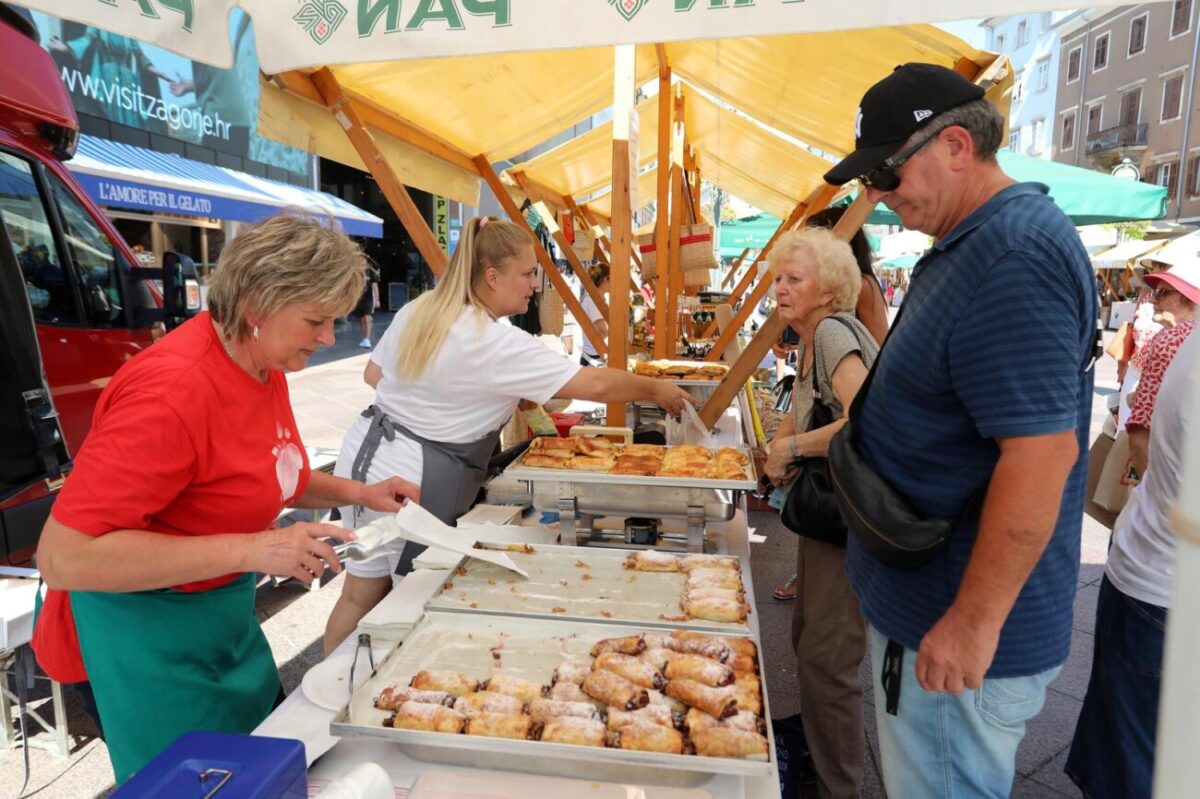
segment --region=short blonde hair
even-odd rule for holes
[[[810,256],[817,282],[822,291],[828,291],[834,294],[830,309],[834,312],[847,312],[855,309],[862,284],[862,274],[849,244],[836,237],[831,230],[824,228],[806,228],[798,231],[789,231],[779,237],[771,255],[771,260],[776,269],[785,263],[795,262],[800,252],[804,252]]]
[[[349,312],[361,297],[365,283],[365,259],[358,245],[337,228],[335,220],[297,209],[287,210],[257,222],[226,245],[221,254],[208,291],[208,308],[227,340],[236,341],[248,333],[247,312],[270,317],[289,305],[312,304],[330,316],[341,316]]]

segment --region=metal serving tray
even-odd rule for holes
[[[464,558],[458,567],[467,573],[452,573],[425,606],[428,610],[502,615],[607,624],[616,623],[687,629],[722,635],[748,635],[749,623],[728,623],[684,618],[680,604],[687,576],[682,572],[650,572],[625,569],[623,564],[630,550],[544,545],[533,545],[533,553],[506,551],[507,556],[531,575],[529,579],[488,563]],[[487,548],[505,549],[505,544],[487,545]],[[725,556],[740,562],[736,556]]]
[[[557,469],[524,466],[524,454],[504,471],[504,477],[531,482],[571,483],[580,485],[635,486],[644,491],[648,489],[671,488],[724,490],[754,490],[757,484],[752,455],[743,448],[737,448],[751,459],[744,468],[744,478],[739,480],[729,480],[702,478],[627,475],[619,475],[583,470]]]
[[[401,644],[355,692],[331,724],[331,735],[342,737],[370,737],[393,741],[414,758],[439,763],[630,783],[696,786],[716,773],[765,778],[775,775],[776,747],[770,723],[766,725],[769,762],[628,751],[606,748],[395,729],[382,726],[389,713],[374,708],[373,699],[387,685],[407,685],[413,674],[422,669],[448,669],[482,679],[502,673],[549,684],[556,665],[571,658],[586,657],[596,639],[662,631],[637,627],[496,616],[487,617],[430,611],[422,618]],[[771,717],[760,663],[764,720]]]

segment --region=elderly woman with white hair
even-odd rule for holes
[[[791,414],[785,418],[770,445],[765,471],[777,487],[793,483],[808,458],[825,458],[831,438],[843,424],[850,406],[879,350],[875,338],[853,315],[863,282],[852,249],[827,229],[813,228],[782,235],[773,252],[778,313],[801,338]],[[866,626],[844,569],[845,528],[805,524],[798,531],[797,595],[791,636],[797,653],[803,725],[817,773],[820,797],[856,797],[861,780],[864,760],[863,704],[858,670],[866,650]]]
[[[298,212],[275,215],[252,226],[224,247],[208,298],[210,307],[122,366],[101,394],[90,431],[41,534],[37,561],[49,590],[32,641],[40,666],[56,681],[74,684],[102,731],[119,785],[185,732],[197,730],[250,733],[283,697],[273,655],[254,613],[256,573],[310,580],[340,562],[324,538],[351,538],[340,526],[304,522],[276,530],[276,519],[285,507],[325,508],[352,503],[393,512],[418,488],[397,477],[369,485],[311,470],[293,416],[285,373],[303,368],[314,351],[333,342],[333,323],[355,305],[364,286],[364,259],[358,247],[329,221]]]

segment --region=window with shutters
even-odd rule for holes
[[[1081,72],[1082,47],[1077,47],[1069,50],[1066,61],[1066,82],[1071,83],[1079,80]]]
[[[1087,134],[1090,136],[1100,131],[1102,120],[1102,112],[1103,106],[1098,103],[1088,107],[1087,126]]]
[[[1027,45],[1029,40],[1028,26],[1027,21],[1022,20],[1018,23],[1016,35],[1016,47],[1021,47]]]
[[[1155,180],[1156,185],[1167,187],[1167,199],[1174,199],[1178,186],[1178,161],[1172,161],[1157,165]]]
[[[1073,149],[1075,145],[1075,113],[1064,114],[1061,121],[1060,141],[1059,150],[1066,151]]]
[[[1193,197],[1200,196],[1200,155],[1193,155],[1188,160],[1187,172],[1185,184],[1188,197]]]
[[[1045,131],[1045,119],[1037,119],[1033,121],[1032,130],[1032,140],[1030,144],[1030,153],[1036,155],[1041,153],[1044,147]]]
[[[1130,24],[1128,55],[1132,56],[1145,51],[1148,20],[1148,13],[1146,13],[1134,18]]]
[[[1034,75],[1035,90],[1038,94],[1047,91],[1049,80],[1049,57],[1040,59],[1036,64]]]
[[[1019,152],[1020,146],[1020,129],[1010,131],[1008,146],[1009,151],[1014,153]]]
[[[1110,32],[1106,32],[1096,37],[1094,48],[1093,71],[1099,71],[1104,69],[1108,66],[1109,42],[1111,37]]]
[[[1122,125],[1135,124],[1139,121],[1142,90],[1140,86],[1122,93],[1121,97],[1119,114],[1118,125]]]
[[[1004,34],[997,34],[994,39],[994,50],[1000,53],[1004,53],[1006,40]]]
[[[1185,34],[1190,30],[1190,26],[1192,11],[1192,4],[1191,0],[1175,0],[1173,10],[1170,36],[1173,38]]]
[[[1181,114],[1181,101],[1184,75],[1180,73],[1168,77],[1163,84],[1163,96],[1161,114],[1161,121],[1166,122],[1179,118]]]
[[[1022,70],[1015,78],[1011,94],[1011,102],[1019,102],[1023,100],[1025,92],[1027,74],[1026,70]]]

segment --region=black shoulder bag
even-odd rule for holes
[[[789,530],[805,537],[839,546],[846,546],[847,530],[833,487],[827,457],[805,457],[797,461],[800,471],[792,485],[780,514],[781,521]],[[809,432],[835,422],[833,410],[822,401],[818,380],[818,351],[814,339],[814,356],[810,372],[813,400]],[[834,315],[832,318],[845,326],[859,339],[853,326]]]
[[[828,452],[829,474],[844,522],[860,547],[870,555],[886,565],[898,568],[916,568],[930,561],[946,544],[953,530],[979,512],[987,487],[986,483],[969,499],[959,519],[927,518],[920,515],[904,497],[866,463],[853,442],[853,429],[861,413],[862,406],[883,355],[882,348],[850,407],[847,422],[830,441]],[[888,335],[896,329],[905,306],[902,305]]]

